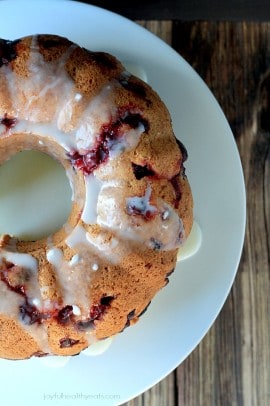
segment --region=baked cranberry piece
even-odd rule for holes
[[[175,269],[174,267],[171,271],[166,274],[166,277],[168,277],[172,275]]]
[[[17,266],[10,262],[6,261],[2,264],[2,268],[0,272],[0,277],[2,281],[6,284],[7,288],[16,293],[24,297],[26,297],[25,288],[24,284],[20,283],[22,282],[19,277],[18,277],[22,268]],[[17,271],[18,268],[18,273]]]
[[[130,321],[134,318],[135,314],[135,309],[132,310],[132,311],[128,313],[127,317],[127,321],[124,327],[125,328],[130,326]]]
[[[92,61],[96,62],[100,66],[101,70],[103,67],[109,69],[114,69],[118,66],[117,65],[114,59],[112,58],[107,54],[103,52],[95,52],[87,50],[88,55],[90,56]]]
[[[174,203],[174,207],[177,209],[179,205],[179,203],[181,199],[182,194],[181,190],[180,179],[180,174],[178,174],[169,180],[174,189],[175,195]]]
[[[144,99],[145,99],[146,95],[146,93],[144,85],[136,82],[133,80],[123,75],[119,80],[119,82],[121,85],[121,86],[140,97]]]
[[[107,160],[109,155],[109,151],[106,146],[105,144],[99,143],[96,147],[92,149],[85,154],[81,154],[77,151],[76,151],[71,154],[69,154],[69,156],[73,165],[75,166],[80,170],[86,175],[90,175],[93,171],[99,167],[99,165]]]
[[[92,320],[92,321],[96,320],[100,320],[103,316],[104,314],[110,306],[114,298],[113,296],[103,296],[100,300],[100,302],[101,303],[92,305],[90,311],[90,317]]]
[[[16,46],[20,40],[15,41],[11,41],[3,39],[0,39],[0,67],[7,64],[16,58],[17,54],[16,50]]]
[[[186,161],[188,157],[187,149],[185,147],[181,141],[176,138],[176,141],[179,148],[181,152],[182,156],[182,163]]]
[[[63,338],[59,340],[59,344],[60,348],[68,348],[73,346],[77,344],[78,342],[79,344],[79,340],[74,339],[70,338],[66,337],[68,338]]]
[[[92,329],[96,326],[94,326],[94,321],[91,319],[89,318],[85,320],[79,320],[76,324],[77,327],[79,331],[91,330]]]
[[[57,319],[60,324],[66,324],[70,321],[73,314],[73,307],[71,305],[67,305],[59,311],[57,315]]]
[[[107,308],[107,306],[105,305],[98,304],[96,305],[92,305],[90,311],[90,317],[92,321],[101,319]]]
[[[100,299],[100,303],[101,305],[110,306],[112,301],[113,301],[115,297],[113,296],[104,296]]]
[[[150,177],[155,176],[155,172],[150,168],[146,165],[142,166],[134,163],[132,163],[132,169],[135,176],[137,180],[140,180],[145,177]]]
[[[151,303],[151,300],[147,305],[138,316],[139,317],[141,317],[148,309]]]
[[[141,196],[136,196],[130,197],[126,199],[126,211],[128,215],[137,216],[139,216],[143,218],[143,219],[147,221],[152,219],[157,215],[158,211],[158,210],[153,204],[152,206],[150,202],[151,194],[151,189],[147,188],[145,192],[145,195]]]
[[[160,241],[154,238],[151,238],[150,241],[151,246],[154,251],[160,251],[162,249],[163,245]]]
[[[39,46],[43,47],[44,49],[48,49],[56,47],[60,45],[61,47],[63,40],[60,40],[60,38],[47,38],[41,35],[39,35],[38,38],[38,42]]]
[[[89,316],[90,317],[85,320],[81,320],[76,323],[77,328],[80,330],[86,330],[91,329],[95,327],[95,323],[93,323],[97,320],[100,320],[111,305],[111,303],[114,299],[114,296],[112,296],[104,295],[100,300],[100,304],[93,304],[90,309]]]
[[[139,113],[137,113],[125,112],[123,116],[124,117],[120,117],[120,121],[125,124],[128,124],[131,128],[135,129],[139,127],[141,124],[144,128],[144,132],[147,134],[150,128],[149,121],[142,117],[143,116]]]
[[[125,329],[126,328],[130,326],[130,322],[135,316],[135,309],[131,311],[127,316],[127,321],[122,331],[121,331],[122,333]],[[138,318],[142,316],[147,310],[151,303],[151,301],[150,301],[143,311],[137,316]]]
[[[125,136],[126,126],[136,130],[141,125],[143,125],[145,131],[148,131],[149,125],[147,121],[142,117],[140,113],[131,112],[126,108],[119,108],[117,116],[115,120],[101,126],[99,134],[95,142],[95,144],[90,150],[83,154],[76,151],[68,155],[71,160],[72,164],[80,170],[82,170],[85,175],[89,175],[103,163],[105,163],[109,157],[110,151],[117,143],[122,138]]]
[[[39,357],[39,358],[44,357],[49,355],[49,353],[47,353],[40,351],[38,351],[34,353],[33,352],[32,356]]]
[[[169,278],[165,278],[164,282],[164,286],[167,286],[169,283]]]
[[[6,130],[10,130],[11,128],[15,127],[16,123],[17,123],[17,119],[16,118],[8,117],[6,113],[4,116],[5,117],[0,118],[0,125],[4,125],[6,128]]]
[[[18,294],[24,298],[24,303],[19,306],[19,314],[21,319],[25,324],[30,325],[35,323],[42,324],[43,320],[49,318],[49,314],[42,313],[38,310],[36,306],[30,303],[26,293],[26,288],[23,282],[27,282],[27,281],[30,276],[26,270],[10,262],[6,261],[2,267],[0,274],[0,278],[6,285],[10,290]]]
[[[27,298],[26,297],[25,303],[19,307],[19,312],[21,319],[25,324],[30,325],[34,324],[35,323],[41,324],[46,317],[48,316],[40,312],[39,311],[34,305],[30,304]]]

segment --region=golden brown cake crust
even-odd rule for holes
[[[137,321],[157,292],[168,283],[168,277],[174,269],[178,249],[190,232],[193,221],[193,208],[192,195],[183,164],[187,157],[186,149],[174,136],[169,113],[157,94],[145,83],[129,74],[115,57],[102,52],[90,52],[64,38],[52,35],[36,35],[13,41],[0,40],[0,164],[19,151],[30,149],[40,150],[59,160],[69,175],[73,189],[73,206],[68,221],[61,230],[45,239],[31,242],[20,241],[10,236],[2,236],[0,242],[0,358],[20,359],[47,354],[66,355],[76,354],[98,340],[115,335]]]

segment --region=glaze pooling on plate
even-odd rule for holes
[[[191,231],[188,237],[183,245],[179,248],[177,258],[178,261],[182,261],[191,257],[196,254],[199,250],[201,246],[202,242],[202,231],[199,225],[195,220],[194,222]]]
[[[109,349],[112,344],[113,340],[113,338],[108,338],[95,343],[83,351],[81,353],[82,356],[88,357],[92,357],[99,356]],[[55,356],[52,356],[48,357],[43,357],[39,358],[41,364],[51,368],[61,368],[66,366],[69,361],[70,363],[71,357],[69,356],[61,356],[63,357]]]

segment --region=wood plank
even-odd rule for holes
[[[269,272],[270,258],[270,64],[270,23],[261,24],[244,22],[240,23],[174,22],[171,34],[167,32],[165,36],[169,44],[171,39],[173,47],[198,71],[214,93],[225,113],[234,132],[243,165],[246,182],[248,211],[246,237],[243,253],[238,273],[230,294],[218,318],[204,339],[187,359],[168,377],[149,391],[127,404],[129,406],[147,405],[156,406],[168,404],[164,392],[175,405],[186,406],[233,406],[268,406],[270,402],[270,284]],[[151,22],[143,22],[144,26],[159,34],[161,25]]]
[[[173,372],[165,379],[141,395],[125,404],[131,406],[158,406],[156,405],[165,406],[175,406],[177,401],[177,395],[175,390],[176,386],[176,372]]]
[[[270,159],[269,119],[264,119],[270,115],[269,96],[269,73],[270,25],[249,23],[198,23],[188,24],[174,23],[173,45],[195,68],[208,84],[220,103],[233,129],[238,145],[246,179],[248,208],[246,240],[240,268],[232,290],[220,315],[209,333],[196,350],[178,369],[179,387],[183,381],[183,377],[186,373],[187,365],[195,371],[203,365],[205,369],[204,379],[199,381],[199,387],[192,376],[185,388],[185,393],[178,392],[184,405],[206,404],[221,405],[268,405],[270,401],[270,369],[270,343],[269,312],[270,308],[269,293],[269,231],[270,209],[269,201],[270,191],[269,165]],[[213,356],[209,341],[215,343],[215,351]],[[194,400],[194,385],[197,385],[197,396]],[[209,366],[209,353],[212,360]],[[214,375],[210,372],[215,368]]]
[[[115,12],[132,19],[157,20],[209,20],[207,21],[215,20],[224,21],[228,20],[233,21],[247,20],[252,21],[265,21],[270,20],[270,4],[268,0],[229,0],[225,1],[207,0],[147,0],[137,0],[136,3],[131,2],[127,2],[123,0],[80,0],[86,3],[96,5]]]

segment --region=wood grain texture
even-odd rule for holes
[[[245,20],[256,21],[263,21],[270,20],[270,4],[268,0],[222,0],[224,1],[211,0],[137,0],[136,3],[119,0],[79,0],[85,3],[93,4],[118,13],[132,19],[179,20],[213,20],[224,21],[228,20],[233,21]]]
[[[218,100],[234,132],[243,166],[247,192],[247,223],[245,244],[238,273],[228,298],[218,318],[206,336],[189,357],[169,376],[150,390],[125,405],[128,406],[266,406],[270,405],[270,205],[270,23],[190,22],[140,22],[140,23],[161,37],[170,44],[193,66],[206,82]]]

